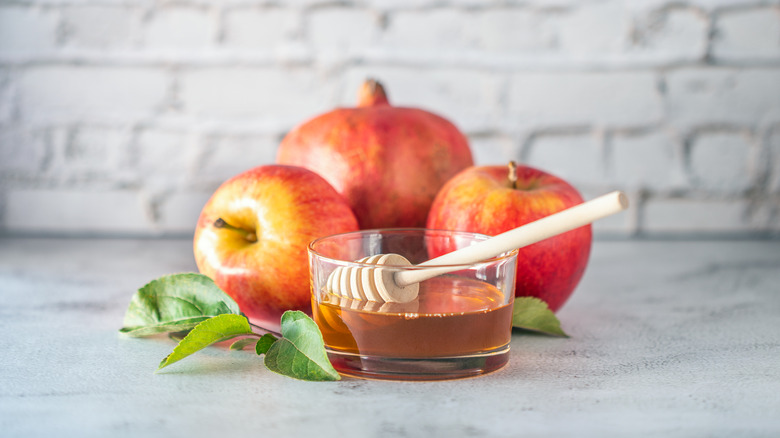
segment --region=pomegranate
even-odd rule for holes
[[[428,212],[435,196],[444,183],[461,170],[474,164],[467,139],[452,123],[437,115],[421,109],[390,106],[383,86],[375,80],[366,80],[359,90],[358,106],[354,108],[340,108],[318,116],[293,129],[282,141],[278,149],[277,163],[305,167],[319,174],[331,184],[348,202],[358,220],[361,229],[395,227],[421,227],[425,225]]]

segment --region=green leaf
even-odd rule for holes
[[[273,334],[267,333],[260,338],[257,342],[255,348],[258,355],[266,354],[270,348],[278,339]]]
[[[174,332],[169,332],[168,335],[169,338],[177,342],[181,341],[191,330],[186,330],[182,331]]]
[[[322,336],[313,320],[300,311],[287,311],[281,317],[281,333],[283,337],[272,344],[265,354],[264,363],[269,370],[290,377],[303,380],[318,381],[325,381],[340,380],[340,376],[331,365],[327,357]]]
[[[258,338],[254,337],[248,337],[237,340],[229,346],[231,350],[242,350],[249,346],[253,346],[258,343]]]
[[[560,327],[560,322],[554,313],[548,307],[547,303],[540,299],[533,297],[520,297],[515,299],[513,310],[513,316],[512,323],[513,327],[539,332],[550,335],[569,337]]]
[[[253,334],[247,318],[241,315],[227,314],[223,314],[208,319],[195,326],[185,338],[180,341],[171,354],[164,359],[159,365],[158,370],[163,368],[184,358],[212,344],[239,336],[244,335]]]
[[[191,329],[203,321],[213,316],[224,314],[241,314],[236,302],[220,289],[209,277],[194,273],[186,273],[160,277],[144,286],[135,293],[126,312],[121,332],[134,337],[146,336],[158,333],[185,331]]]

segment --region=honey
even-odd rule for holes
[[[347,299],[322,292],[319,302],[313,302],[313,316],[321,330],[326,347],[332,353],[339,355],[409,359],[435,359],[477,355],[506,350],[511,337],[512,304],[498,288],[485,282],[461,277],[445,275],[421,282],[419,296],[412,303],[377,303]]]

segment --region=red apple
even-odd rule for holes
[[[286,310],[303,310],[310,313],[310,285],[308,269],[307,246],[311,240],[325,235],[358,230],[357,220],[344,199],[321,177],[306,169],[289,166],[270,165],[255,168],[231,178],[219,187],[202,210],[194,234],[194,252],[197,265],[201,273],[209,277],[237,302],[242,312],[264,328],[278,332],[281,314]]]
[[[433,198],[444,183],[458,172],[474,164],[466,137],[451,123],[442,117],[421,109],[390,106],[383,86],[372,79],[364,83],[360,91],[358,107],[354,108],[340,108],[314,118],[295,128],[283,140],[278,149],[277,163],[306,167],[320,174],[340,193],[346,198],[363,229],[393,227],[423,227]]]
[[[512,171],[514,163],[510,163],[510,170],[503,166],[472,167],[461,172],[445,184],[434,200],[427,221],[427,228],[461,230],[496,235],[584,202],[576,189],[561,178],[528,166],[518,166]],[[516,296],[534,296],[546,301],[553,311],[557,311],[571,295],[581,278],[588,262],[592,239],[591,226],[587,225],[553,237],[521,249],[518,256]]]

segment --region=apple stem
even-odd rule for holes
[[[515,161],[510,161],[508,165],[508,177],[510,184],[513,189],[517,189],[517,165]]]
[[[255,233],[239,228],[229,224],[221,218],[219,218],[213,223],[214,227],[222,229],[222,228],[230,230],[238,233],[242,235],[247,241],[252,242],[257,242],[257,237]]]

